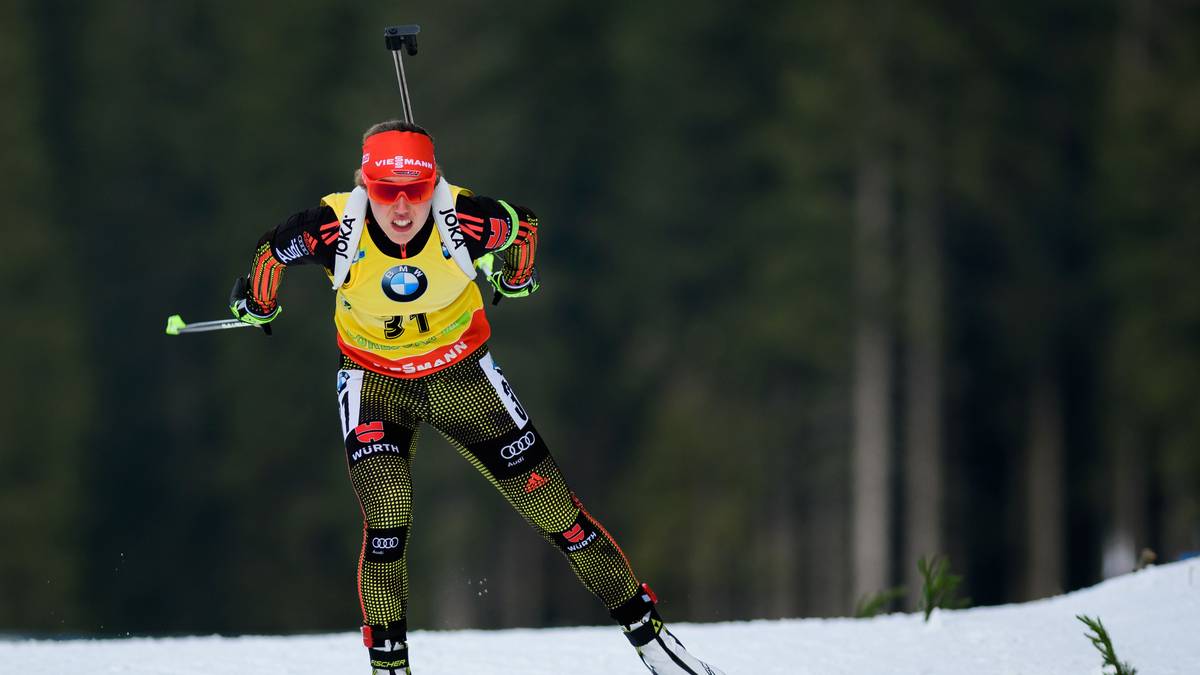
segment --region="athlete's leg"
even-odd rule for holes
[[[563,552],[580,581],[612,611],[639,595],[639,586],[631,566],[611,535],[591,516],[568,487],[546,445],[490,354],[482,350],[463,362],[426,378],[430,405],[429,423],[441,431],[539,533]]]
[[[351,481],[363,513],[363,540],[358,569],[358,587],[363,619],[364,642],[370,651],[372,666],[380,672],[405,672],[408,665],[406,643],[408,592],[406,549],[411,532],[412,514],[411,463],[414,455],[420,419],[420,385],[355,368],[352,363],[345,362],[338,375],[339,407]]]
[[[639,584],[625,556],[609,533],[591,516],[567,486],[551,454],[503,374],[486,351],[481,350],[463,362],[425,378],[429,399],[429,423],[438,428],[540,534],[564,553],[578,578],[605,604],[651,672],[661,675],[722,675],[720,671],[692,656],[666,627],[655,608],[656,598],[647,585]]]

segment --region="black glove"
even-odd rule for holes
[[[270,323],[281,313],[282,307],[277,304],[273,311],[267,311],[259,305],[249,293],[249,283],[247,277],[239,277],[235,281],[230,293],[229,306],[234,317],[243,322],[261,327],[268,336],[272,334]]]

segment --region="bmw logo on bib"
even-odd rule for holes
[[[428,282],[425,273],[417,267],[406,265],[400,265],[388,269],[382,277],[382,290],[387,297],[397,302],[409,302],[417,299],[427,290]]]

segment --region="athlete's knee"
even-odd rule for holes
[[[546,457],[539,463],[514,479],[500,484],[500,489],[522,516],[546,537],[560,532],[574,522],[579,512],[578,505],[552,457]]]
[[[363,558],[364,562],[383,563],[393,563],[404,559],[406,551],[409,530],[407,525],[395,527],[366,527],[364,533]]]
[[[577,497],[572,492],[571,497],[573,519],[562,529],[548,533],[555,544],[567,554],[579,553],[599,541],[611,543],[604,528],[585,510]]]
[[[354,489],[362,507],[367,526],[373,528],[408,526],[411,514],[411,492],[410,453],[415,432],[401,425],[378,421],[363,423],[351,430],[345,439],[348,465]]]
[[[466,445],[467,452],[485,468],[496,480],[507,481],[527,474],[549,456],[549,449],[531,422],[522,428],[515,429],[497,438]]]

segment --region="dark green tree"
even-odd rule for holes
[[[60,221],[69,211],[87,211],[79,202],[67,205],[62,172],[81,165],[79,154],[53,141],[61,134],[63,118],[49,93],[56,85],[39,66],[50,56],[27,28],[40,11],[33,3],[17,2],[0,7],[0,82],[4,83],[7,101],[0,113],[0,143],[4,148],[4,179],[0,184],[0,196],[8,209],[4,236],[8,258],[1,273],[6,322],[0,338],[6,356],[0,368],[8,392],[0,408],[0,537],[5,542],[0,567],[0,630],[50,631],[81,628],[87,609],[82,596],[83,577],[88,449],[82,441],[95,423],[94,376],[97,356],[90,347],[84,309],[100,279],[97,271],[86,266]]]

